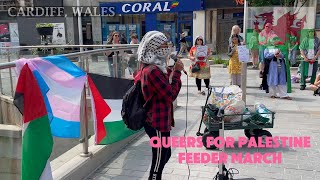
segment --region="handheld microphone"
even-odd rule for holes
[[[171,59],[176,63],[178,60],[178,51],[175,55],[173,52],[170,56],[170,60]],[[182,72],[183,70],[184,74],[189,75],[187,73],[183,68]]]

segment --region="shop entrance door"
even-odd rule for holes
[[[91,45],[93,44],[92,31],[92,27],[91,18],[85,17],[83,17],[82,20],[82,28],[83,44],[86,45]],[[90,50],[93,48],[87,48]]]
[[[231,32],[232,27],[238,22],[236,21],[232,21],[232,20],[230,21],[220,21],[218,24],[217,46],[217,52],[220,53],[227,53],[228,49],[228,43]]]
[[[181,35],[184,31],[186,34],[186,40],[189,47],[188,50],[189,51],[193,44],[193,13],[191,12],[189,13],[179,13],[178,16],[178,33],[177,31],[178,36],[177,49],[178,52],[180,49],[180,43]]]
[[[171,41],[174,45],[176,41],[176,27],[174,22],[167,21],[167,22],[162,21],[158,21],[157,26],[157,30],[165,34],[166,36],[169,39],[170,43]]]

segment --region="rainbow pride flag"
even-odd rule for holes
[[[170,8],[174,8],[178,6],[179,4],[179,2],[178,1],[174,1],[174,3],[173,1],[170,7]]]

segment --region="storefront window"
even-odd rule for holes
[[[320,29],[320,13],[316,15],[316,20],[315,29]]]
[[[167,37],[172,42],[174,46],[176,45],[178,41],[178,37],[176,29],[177,29],[177,20],[178,16],[177,13],[158,13],[157,16],[157,30],[164,33]]]
[[[317,0],[316,12],[316,16],[315,29],[316,29],[320,30],[320,0]]]
[[[193,21],[193,14],[191,13],[179,13],[179,20],[184,21]]]
[[[109,34],[113,32],[114,31],[118,31],[123,39],[125,40],[124,42],[130,43],[131,39],[131,37],[130,39],[131,34],[135,33],[138,35],[138,39],[141,40],[142,35],[146,33],[145,30],[145,16],[144,14],[126,15],[120,15],[122,14],[111,17],[102,17],[102,33],[103,43],[106,44],[109,37]]]
[[[177,49],[179,49],[179,41],[181,37],[179,36],[183,33],[187,34],[186,35],[186,39],[189,45],[192,45],[192,37],[193,33],[192,31],[193,25],[192,12],[188,12],[184,13],[158,13],[157,16],[157,30],[163,32],[170,40]]]

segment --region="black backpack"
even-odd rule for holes
[[[143,106],[145,105],[145,101],[143,96],[142,89],[141,80],[138,80],[126,93],[123,98],[123,100],[121,114],[124,122],[130,130],[139,130],[143,128],[146,121],[147,115],[147,109]],[[142,73],[143,69],[141,71],[140,78]],[[152,101],[150,99],[148,102]]]

